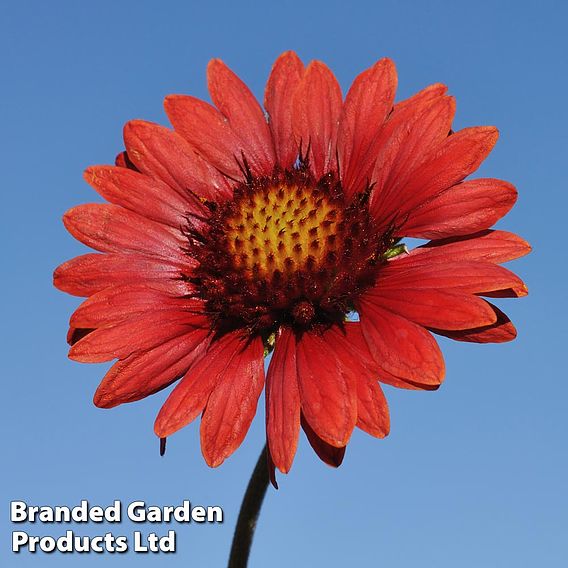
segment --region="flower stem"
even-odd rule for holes
[[[259,457],[247,487],[241,506],[233,538],[231,550],[228,564],[228,568],[246,568],[257,521],[269,482],[267,462],[267,449],[265,445]]]

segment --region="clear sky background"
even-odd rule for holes
[[[256,535],[250,567],[352,566],[467,568],[566,566],[568,562],[566,307],[567,126],[566,95],[568,89],[566,25],[567,2],[366,1],[194,2],[196,1],[3,1],[0,19],[2,248],[1,315],[3,437],[1,565],[10,568],[116,566],[213,567],[225,565],[242,493],[264,441],[263,405],[243,446],[218,470],[207,469],[199,452],[197,423],[170,438],[166,456],[161,459],[151,426],[166,393],[106,412],[92,406],[92,395],[107,366],[69,362],[65,340],[68,317],[79,301],[53,289],[51,277],[56,264],[87,251],[62,228],[61,216],[68,207],[98,199],[81,177],[84,166],[111,162],[122,146],[121,128],[128,119],[141,118],[166,123],[161,101],[167,93],[189,93],[206,99],[205,70],[209,58],[222,57],[260,96],[273,61],[280,52],[294,48],[305,61],[321,58],[335,71],[345,92],[354,76],[382,56],[394,58],[399,70],[399,99],[433,82],[445,82],[458,101],[456,127],[489,124],[500,127],[501,140],[479,173],[512,181],[520,191],[518,206],[498,226],[520,233],[534,245],[533,254],[510,265],[528,282],[530,297],[501,303],[519,328],[519,338],[511,344],[482,346],[443,342],[448,378],[440,390],[432,393],[387,390],[392,416],[392,434],[383,442],[356,431],[342,467],[336,471],[320,463],[303,438],[290,476],[280,476],[280,491],[269,490]],[[10,553],[9,500],[22,499],[31,504],[76,505],[82,498],[99,505],[139,500],[158,505],[179,504],[184,499],[225,508],[225,524],[178,526],[178,554],[168,556]],[[73,526],[78,534],[151,532],[151,525]],[[61,535],[68,526],[27,525],[30,534]],[[155,526],[161,534],[172,526]]]

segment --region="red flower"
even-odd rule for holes
[[[290,471],[301,425],[316,453],[328,464],[339,465],[355,425],[380,439],[389,433],[389,413],[379,382],[410,389],[437,389],[444,377],[444,361],[432,333],[470,342],[502,342],[514,339],[516,331],[507,316],[482,297],[525,296],[524,282],[499,264],[528,253],[529,245],[514,234],[489,228],[512,208],[517,194],[512,184],[494,179],[463,180],[477,169],[498,139],[494,127],[474,127],[452,132],[454,101],[438,83],[394,105],[397,78],[393,62],[384,58],[356,78],[344,101],[333,73],[319,61],[305,67],[293,52],[278,57],[267,84],[263,111],[245,84],[218,59],[208,66],[209,91],[215,106],[189,96],[167,96],[164,106],[175,130],[142,121],[131,121],[124,129],[126,152],[117,157],[117,165],[88,167],[85,178],[108,203],[77,206],[66,213],[63,222],[74,237],[103,254],[85,254],[57,268],[54,285],[67,292],[89,298],[71,315],[70,358],[84,363],[117,360],[95,393],[95,405],[106,408],[141,399],[181,379],[161,409],[154,428],[160,438],[168,437],[201,414],[201,446],[207,464],[217,467],[240,445],[252,421],[264,382],[263,355],[275,347],[266,378],[267,439],[271,458],[280,472]],[[432,240],[408,253],[400,241],[405,236]],[[355,312],[361,321],[346,321]]]

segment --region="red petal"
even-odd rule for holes
[[[517,192],[513,185],[501,180],[491,179],[477,179],[456,185],[441,193],[415,210],[407,223],[403,225],[404,234],[413,237],[438,239],[448,237],[466,235],[489,228],[508,212],[513,206],[517,198]]]
[[[296,141],[302,144],[302,153],[310,149],[309,156],[310,166],[316,178],[321,177],[325,172],[336,169],[336,136],[338,123],[342,105],[342,97],[339,85],[335,77],[328,67],[318,61],[312,61],[308,66],[302,79],[296,90],[293,102],[293,125]]]
[[[356,385],[352,374],[348,372],[348,367],[352,363],[351,359],[344,361],[337,357],[328,340],[310,332],[305,332],[299,340],[297,347],[297,364],[302,410],[306,418],[318,436],[328,443],[337,447],[346,446],[357,420],[357,410]]]
[[[351,376],[353,386],[360,379],[370,380],[378,377],[379,370],[368,350],[361,331],[360,323],[354,322],[344,322],[340,325],[333,325],[322,333],[322,338],[336,357],[340,366],[342,374]]]
[[[228,120],[234,132],[236,132],[241,141],[244,154],[251,169],[256,175],[271,174],[275,164],[275,158],[271,134],[263,110],[247,86],[219,59],[212,59],[209,64],[207,71],[209,92],[214,103],[220,111]]]
[[[358,398],[358,413],[357,426],[369,434],[378,438],[384,438],[389,434],[390,428],[390,417],[387,402],[379,383],[375,380],[361,378],[358,382],[357,396]]]
[[[189,258],[184,259],[186,266],[172,262],[137,255],[107,254],[96,254],[92,253],[77,257],[59,266],[54,273],[54,284],[58,289],[77,296],[89,296],[110,286],[118,286],[148,282],[158,283],[179,281],[182,271],[187,274],[197,264]]]
[[[378,135],[371,144],[365,156],[360,159],[358,167],[359,172],[353,171],[353,178],[349,183],[350,191],[355,192],[362,191],[372,180],[372,175],[378,155],[383,155],[380,163],[392,164],[392,157],[389,161],[385,156],[395,155],[399,144],[396,137],[392,137],[394,132],[399,132],[403,135],[409,129],[404,127],[420,116],[421,112],[430,106],[430,102],[443,96],[447,89],[442,85],[437,84],[426,88],[410,98],[395,104],[394,108]],[[388,166],[384,170],[384,175],[388,175]],[[389,148],[394,145],[394,148]]]
[[[368,293],[368,297],[376,304],[407,319],[425,327],[449,330],[460,330],[489,325],[493,324],[496,320],[495,314],[488,303],[480,298],[472,295],[435,289],[383,289],[380,284]]]
[[[328,465],[336,468],[340,466],[344,458],[346,447],[336,447],[329,444],[320,438],[313,430],[308,423],[302,414],[301,421],[301,425],[311,446],[322,461]]]
[[[128,156],[127,152],[123,151],[118,154],[115,159],[115,166],[130,169],[136,171],[138,171]]]
[[[132,355],[125,359],[115,363],[107,373],[96,391],[94,398],[95,405],[102,408],[111,408],[118,405],[142,399],[166,387],[184,374],[195,360],[201,355],[208,344],[209,329],[197,328],[184,335],[175,338],[162,344],[155,348],[141,353]]]
[[[267,451],[266,453],[267,457],[267,461],[268,473],[270,482],[275,489],[278,489],[278,484],[276,478],[275,466],[271,456],[270,449],[267,444]]]
[[[201,423],[201,446],[203,455],[209,467],[217,467],[240,446],[248,430],[256,412],[258,400],[264,385],[263,343],[260,337],[248,340],[242,340],[239,348],[225,369],[220,375],[206,406]]]
[[[275,347],[268,371],[266,382],[266,403],[267,437],[271,455],[275,466],[283,473],[289,473],[296,452],[300,425],[300,400],[296,364],[296,343],[294,333],[287,327],[281,327],[277,335]]]
[[[71,317],[70,324],[75,327],[82,328],[95,328],[111,325],[148,312],[166,310],[192,311],[196,313],[203,313],[203,301],[195,299],[183,297],[189,288],[187,284],[179,280],[171,280],[151,287],[147,284],[137,284],[107,288],[93,295],[80,306]]]
[[[411,256],[392,262],[381,271],[380,289],[398,291],[409,289],[419,290],[430,289],[444,290],[465,293],[488,295],[503,291],[516,297],[525,296],[528,292],[526,287],[520,278],[506,268],[487,262],[448,262],[432,264],[428,263],[427,255]]]
[[[447,91],[447,86],[440,83],[436,83],[426,87],[412,96],[397,103],[395,105],[393,113],[399,113],[408,107],[412,107],[418,103],[435,99],[444,95]]]
[[[361,323],[357,322],[346,322],[343,326],[342,332],[344,332],[346,337],[346,342],[354,353],[354,356],[359,364],[357,366],[357,371],[360,377],[370,381],[376,381],[377,379],[381,382],[395,387],[414,390],[432,390],[439,386],[413,384],[399,378],[387,372],[376,363],[370,351],[362,331]]]
[[[412,258],[418,261],[424,261],[431,264],[435,263],[446,262],[450,259],[454,261],[474,261],[478,260],[488,262],[501,263],[521,257],[531,252],[531,246],[521,238],[514,234],[508,232],[495,230],[487,230],[474,234],[460,237],[434,241],[426,244],[411,251],[407,258]]]
[[[379,375],[385,376],[373,359],[363,335],[360,322],[345,322],[340,326],[336,325],[331,327],[323,333],[323,337],[340,360],[348,362],[343,369],[343,373],[351,373],[354,382],[357,386],[357,426],[377,437],[385,437],[388,433],[390,423],[388,409],[384,396],[380,387],[377,382]]]
[[[169,436],[194,420],[203,410],[215,385],[224,378],[224,373],[237,353],[243,348],[243,340],[238,332],[232,332],[212,341],[207,350],[201,357],[194,362],[180,382],[171,393],[162,407],[156,419],[154,428],[156,433],[160,438]]]
[[[399,193],[408,180],[414,179],[414,171],[427,160],[433,149],[448,137],[455,110],[454,98],[445,96],[429,100],[420,100],[412,106],[407,107],[400,115],[396,115],[388,122],[382,135],[384,141],[378,155],[372,178],[375,184],[371,198],[371,213],[378,217],[385,210],[385,215],[391,215],[393,203],[400,203]]]
[[[228,120],[213,106],[196,98],[184,95],[168,95],[165,100],[165,109],[169,119],[175,130],[193,146],[203,158],[226,175],[236,180],[241,180],[244,176],[241,167],[243,149],[241,141],[229,124]]]
[[[165,127],[145,121],[135,120],[127,123],[124,129],[124,138],[128,155],[140,171],[168,185],[193,204],[195,200],[191,192],[207,199],[216,201],[232,197],[231,182],[223,175],[197,154],[194,148],[179,134]]]
[[[397,84],[397,78],[395,65],[390,59],[384,58],[358,76],[354,81],[346,97],[343,107],[337,137],[339,164],[344,190],[347,197],[351,197],[354,189],[352,182],[362,173],[360,165],[379,133],[388,114],[392,111]]]
[[[435,333],[460,341],[480,343],[501,343],[511,341],[516,337],[517,333],[514,326],[506,315],[500,309],[489,303],[495,312],[497,320],[494,324],[474,329],[458,331],[453,331],[433,330]]]
[[[422,164],[412,170],[411,174],[406,177],[406,182],[401,186],[397,184],[397,199],[381,203],[380,210],[376,210],[376,217],[384,223],[392,223],[394,218],[399,223],[410,219],[415,209],[436,196],[443,191],[462,181],[466,177],[475,171],[490,152],[497,141],[498,135],[497,129],[493,127],[475,127],[463,129],[446,138],[437,151],[433,152]]]
[[[271,130],[278,162],[282,168],[289,168],[293,166],[298,156],[299,147],[294,138],[292,127],[292,101],[296,90],[300,82],[305,67],[294,51],[288,51],[279,56],[274,64],[266,86],[264,104],[269,117],[269,125]]]
[[[188,212],[203,213],[203,207],[199,204],[186,192],[186,198],[182,197],[165,184],[132,170],[111,166],[91,166],[85,171],[84,178],[100,195],[108,201],[155,221],[177,229],[182,225]]]
[[[405,382],[426,387],[437,387],[443,381],[445,370],[444,362],[439,347],[430,333],[422,327],[375,304],[373,300],[364,295],[358,301],[358,310],[361,321],[362,330],[370,351],[376,362],[387,373]]]
[[[207,327],[207,321],[205,317],[191,312],[166,310],[146,313],[137,317],[133,317],[110,327],[98,328],[72,346],[69,352],[69,357],[75,361],[95,363],[109,361],[115,358],[124,359],[133,353],[141,352],[158,346],[169,340],[187,333],[197,327]]]
[[[139,253],[160,257],[167,260],[181,262],[188,257],[181,251],[184,242],[180,231],[169,228],[116,205],[108,204],[86,204],[72,208],[65,213],[63,220],[66,228],[74,237],[83,243],[95,249],[103,252],[124,253]]]

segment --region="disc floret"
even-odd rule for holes
[[[190,223],[186,232],[189,242],[188,253],[199,261],[199,267],[188,277],[206,302],[207,310],[221,328],[232,329],[243,326],[267,336],[283,323],[302,329],[342,321],[346,313],[352,310],[355,297],[375,281],[378,268],[384,261],[384,253],[391,244],[373,230],[366,202],[366,191],[348,203],[336,175],[329,173],[316,181],[306,166],[287,170],[275,170],[272,176],[248,179],[236,186],[232,199],[219,206],[212,206],[206,230],[196,231]]]

